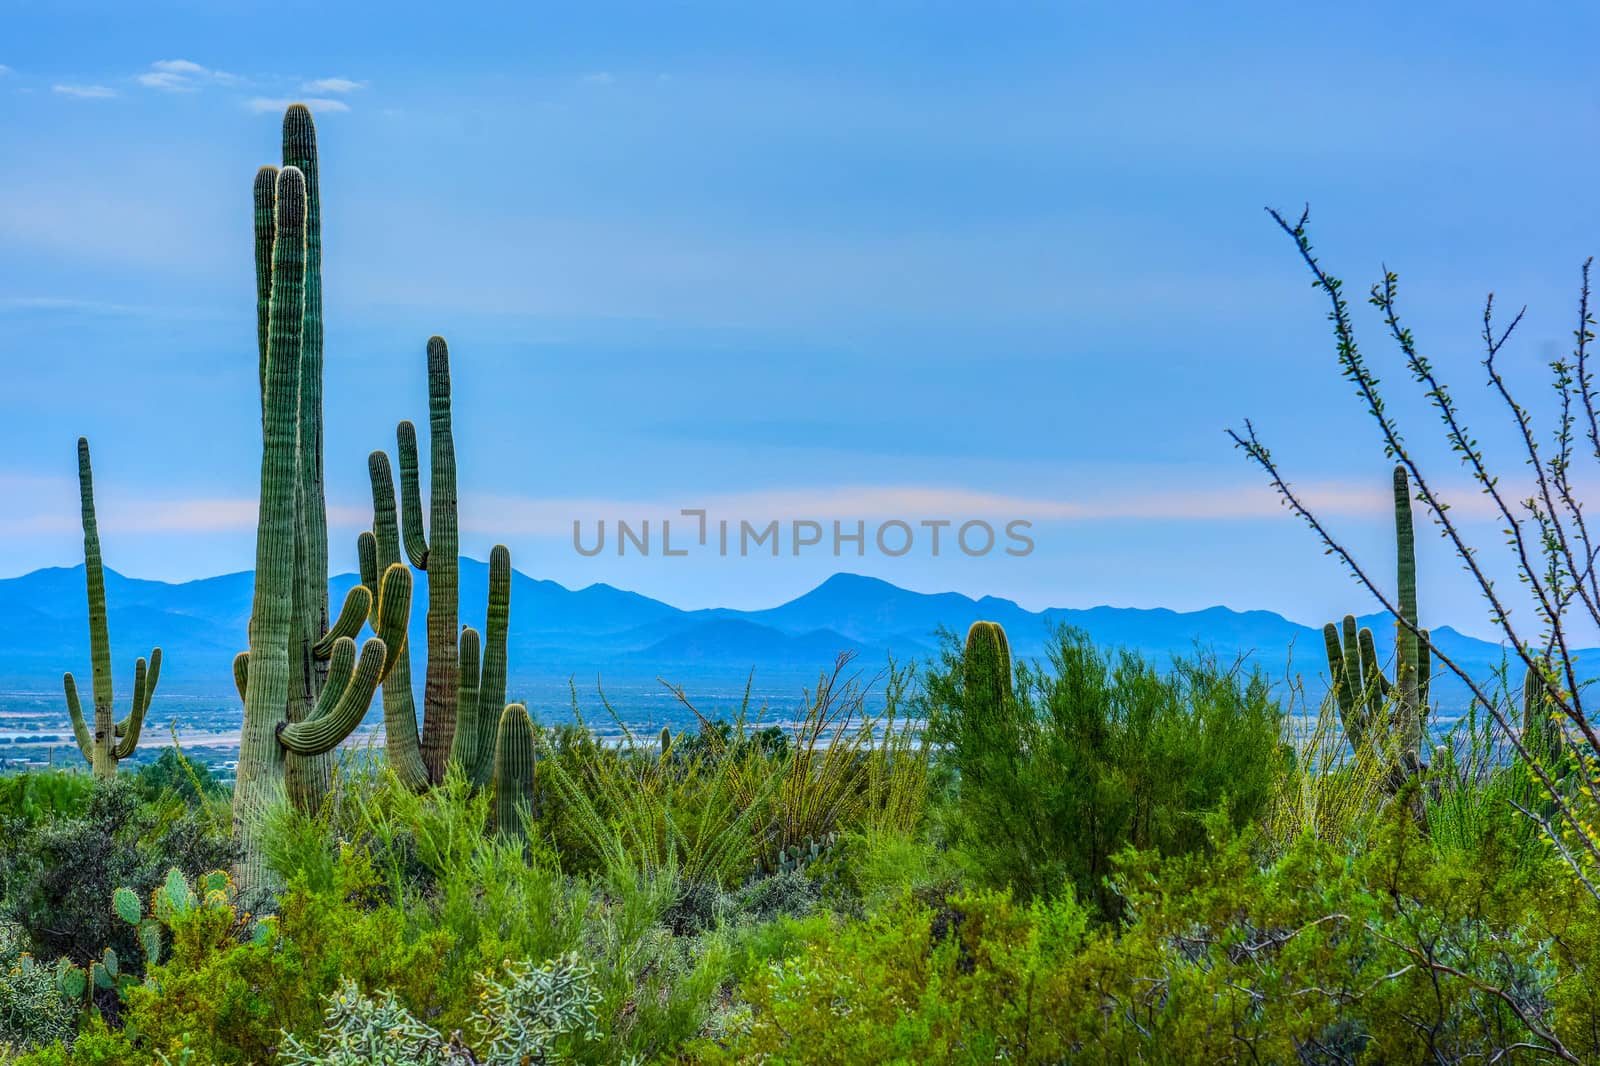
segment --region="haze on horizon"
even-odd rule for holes
[[[1345,279],[1365,347],[1444,484],[1464,484],[1363,294],[1385,264],[1401,273],[1403,310],[1508,479],[1522,468],[1479,367],[1482,299],[1530,310],[1504,368],[1543,396],[1544,363],[1570,345],[1580,264],[1596,247],[1596,95],[1585,64],[1600,12],[1563,8],[1560,19],[1478,3],[1439,13],[1359,3],[1328,11],[1236,4],[1227,15],[1169,3],[1139,22],[1038,4],[936,10],[919,5],[605,5],[486,14],[396,4],[383,21],[290,1],[269,9],[307,32],[247,34],[268,6],[80,3],[8,10],[0,61],[0,332],[9,354],[0,413],[0,577],[81,561],[73,442],[92,439],[107,565],[134,576],[181,580],[251,567],[259,450],[249,187],[256,165],[274,160],[283,104],[308,99],[319,121],[325,214],[328,468],[335,570],[350,570],[367,511],[365,455],[426,414],[422,345],[435,332],[451,341],[465,554],[505,541],[520,571],[575,587],[601,581],[685,607],[776,605],[845,570],[919,590],[1001,595],[1026,606],[1261,607],[1309,624],[1374,607],[1223,436],[1248,416],[1361,557],[1389,575],[1388,463],[1362,406],[1339,376],[1323,297],[1262,207],[1312,208],[1312,240],[1326,268]],[[673,517],[686,507],[740,521],[1030,520],[1032,553],[648,557],[574,552],[571,523]],[[1485,612],[1440,541],[1419,542],[1424,619],[1487,636]],[[1494,523],[1471,523],[1487,558],[1500,549]]]

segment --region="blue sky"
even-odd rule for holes
[[[1579,264],[1596,249],[1596,87],[1587,54],[1600,14],[1554,4],[1377,6],[1189,5],[721,4],[488,7],[389,4],[383,16],[286,3],[5,5],[0,61],[0,319],[7,380],[0,401],[0,575],[81,560],[73,478],[76,435],[92,438],[108,563],[128,573],[179,580],[250,566],[258,456],[249,194],[254,167],[274,160],[283,102],[311,99],[322,141],[328,319],[327,440],[336,566],[350,569],[366,503],[365,454],[393,444],[394,422],[426,415],[422,345],[432,332],[452,342],[466,552],[505,540],[520,569],[574,586],[602,580],[687,606],[772,604],[840,569],[874,573],[912,588],[1010,596],[1029,606],[1262,607],[1311,623],[1371,604],[1276,501],[1222,432],[1252,416],[1284,465],[1364,556],[1387,569],[1386,460],[1359,403],[1338,376],[1322,298],[1263,208],[1312,206],[1316,248],[1358,299],[1386,262],[1400,272],[1413,327],[1453,381],[1489,450],[1517,466],[1478,367],[1482,296],[1531,309],[1507,369],[1538,393],[1543,363],[1570,343]],[[670,516],[686,506],[749,520],[1029,519],[1031,555],[782,558],[583,558],[572,549],[571,522]],[[1422,563],[1428,620],[1484,633],[1483,614],[1439,541],[1426,541]],[[1364,304],[1358,320],[1417,442],[1438,437]],[[1447,454],[1434,450],[1443,485],[1461,482]]]

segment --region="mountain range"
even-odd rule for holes
[[[871,670],[887,660],[931,659],[939,653],[941,627],[960,634],[977,618],[1003,624],[1019,657],[1043,656],[1053,627],[1063,624],[1080,627],[1101,645],[1125,647],[1162,660],[1206,648],[1230,661],[1238,655],[1279,678],[1292,666],[1309,680],[1326,672],[1321,633],[1271,612],[1213,607],[1197,611],[1109,607],[1029,611],[1008,599],[910,591],[876,578],[840,572],[800,597],[764,610],[683,610],[651,598],[598,583],[576,590],[514,572],[509,642],[512,686],[589,685],[599,677],[609,689],[655,689],[658,676],[693,691],[697,683],[724,689],[754,672],[759,687],[799,687],[848,648]],[[127,577],[105,571],[114,671],[125,689],[134,658],[158,644],[163,648],[163,693],[225,697],[231,692],[230,659],[244,647],[253,589],[253,573],[241,572],[176,584]],[[42,569],[0,582],[0,687],[46,692],[58,687],[63,669],[87,674],[89,654],[83,567]],[[1501,647],[1440,626],[1431,631],[1439,647],[1474,673],[1488,674],[1501,662]],[[463,557],[460,574],[462,623],[481,626],[487,606],[487,564]],[[417,662],[425,646],[426,578],[420,574],[410,631]],[[357,576],[345,573],[329,582],[334,610]],[[1383,644],[1393,622],[1387,615],[1364,616]],[[1320,696],[1320,682],[1307,690]]]

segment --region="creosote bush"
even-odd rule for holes
[[[1049,896],[1070,888],[1109,916],[1117,911],[1116,897],[1104,885],[1114,854],[1128,846],[1174,856],[1204,846],[1203,817],[1219,810],[1231,826],[1243,827],[1262,813],[1271,798],[1282,761],[1280,712],[1262,677],[1226,668],[1208,655],[1176,662],[1165,672],[1133,652],[1102,653],[1083,633],[1063,628],[1054,635],[1046,665],[988,663],[980,677],[972,668],[972,643],[964,654],[948,633],[944,661],[930,669],[924,686],[929,737],[944,748],[955,783],[947,830],[981,883],[1014,889],[1021,897]]]

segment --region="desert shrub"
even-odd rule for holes
[[[19,1050],[68,1038],[76,1032],[76,1009],[63,996],[57,986],[53,969],[38,963],[27,953],[0,959],[0,1049]]]
[[[86,807],[95,781],[89,774],[75,771],[51,770],[47,771],[29,771],[0,777],[0,826],[9,827],[9,834],[44,821],[80,815]]]
[[[209,817],[178,801],[144,802],[137,786],[125,776],[95,785],[81,813],[44,819],[20,832],[0,858],[0,913],[24,932],[37,956],[45,960],[63,956],[81,964],[110,947],[125,961],[141,958],[134,928],[116,917],[111,908],[112,893],[124,886],[146,899],[173,866],[193,878],[207,871],[230,866],[233,848]]]
[[[139,768],[135,777],[145,797],[154,800],[166,794],[173,794],[197,806],[205,800],[217,798],[224,790],[206,765],[187,759],[177,747],[165,747],[155,760]]]
[[[471,1062],[471,1057],[454,1049],[436,1030],[418,1020],[398,1002],[392,992],[379,992],[374,998],[362,994],[353,981],[345,979],[335,993],[328,997],[324,1023],[313,1047],[306,1047],[293,1033],[287,1036],[276,1060],[285,1066],[452,1066]]]
[[[124,1021],[148,1049],[174,1056],[186,1050],[202,1062],[221,1064],[267,1062],[286,1032],[307,1039],[322,1026],[321,999],[335,992],[346,977],[365,989],[393,989],[416,1014],[426,1017],[440,1010],[432,966],[449,948],[449,935],[440,930],[408,937],[406,916],[397,908],[372,902],[375,873],[361,855],[349,851],[337,865],[336,882],[329,892],[313,892],[301,881],[291,883],[280,897],[277,914],[258,922],[232,904],[194,909],[166,920],[170,950],[166,960],[149,970],[149,980],[125,991]]]
[[[1307,835],[1268,867],[1258,863],[1256,834],[1234,835],[1221,815],[1208,819],[1212,846],[1173,858],[1124,850],[1113,875],[1128,904],[1125,923],[1097,924],[1070,891],[1021,903],[1005,889],[958,893],[934,905],[907,895],[864,922],[826,921],[744,968],[727,1028],[690,1050],[702,1062],[1196,1062],[1505,1061],[1595,1060],[1593,950],[1600,911],[1573,880],[1551,895],[1550,868],[1530,877],[1513,864],[1455,862],[1429,845],[1403,806],[1396,805],[1373,830],[1370,850],[1357,856]]]
[[[1279,710],[1261,676],[1223,667],[1210,655],[1176,662],[1164,673],[1133,652],[1101,653],[1081,631],[1061,628],[1049,648],[1049,668],[1019,663],[1015,689],[995,711],[964,690],[960,645],[947,633],[944,660],[929,669],[924,686],[929,736],[942,745],[957,777],[955,802],[950,812],[950,835],[983,883],[1011,886],[1024,898],[1068,889],[1110,913],[1116,905],[1101,883],[1111,869],[1111,856],[1126,846],[1179,855],[1204,845],[1203,816],[1220,809],[1233,826],[1243,826],[1267,807],[1281,763]],[[997,713],[1008,719],[1000,729],[988,720]]]

